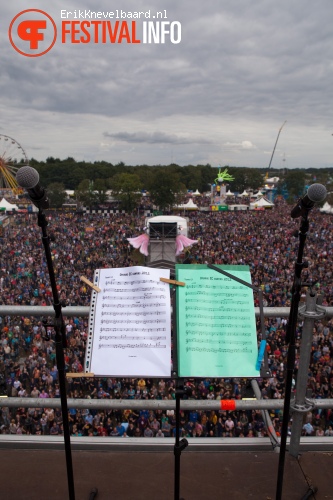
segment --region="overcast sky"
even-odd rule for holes
[[[2,5],[0,40],[0,134],[10,135],[21,144],[29,157],[44,160],[49,156],[89,161],[103,160],[115,163],[122,161],[129,165],[146,164],[202,164],[259,167],[268,167],[279,129],[286,122],[281,132],[272,164],[273,168],[333,167],[333,61],[333,0],[227,0],[217,1],[173,0],[112,2],[104,0],[57,0],[47,3],[37,0],[29,5],[26,0],[18,0]],[[167,38],[164,44],[125,43],[117,44],[71,44],[69,35],[65,44],[61,43],[61,10],[72,11],[81,9],[105,12],[120,10],[131,12],[166,11],[166,21],[181,23],[181,43],[173,43]],[[21,11],[29,8],[45,10],[56,22],[58,33],[56,43],[49,52],[39,57],[26,57],[15,51],[9,41],[8,28],[13,18]],[[136,38],[143,40],[143,18],[136,20]],[[18,45],[17,21],[11,35]]]

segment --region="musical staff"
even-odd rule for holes
[[[102,295],[102,300],[105,301],[109,300],[116,301],[125,301],[129,303],[133,301],[145,300],[144,301],[151,299],[155,299],[158,297],[152,296],[151,292],[146,294],[140,296],[134,295],[133,296],[129,295],[124,296],[124,297],[116,295]],[[159,295],[158,298],[162,299],[166,299],[168,295]],[[112,290],[103,289],[103,293],[107,293],[105,292],[110,291]]]
[[[118,328],[102,327],[101,329],[100,327],[100,332],[140,332],[144,333],[155,332],[166,332],[166,328],[122,328]]]
[[[221,330],[220,328],[218,332],[210,331],[212,332],[203,332],[199,331],[187,330],[185,331],[186,335],[187,336],[191,335],[198,336],[205,336],[209,338],[209,339],[215,337],[213,336],[230,337],[246,337],[251,336],[253,332],[251,331],[247,325],[242,325],[242,330],[246,330],[244,329],[250,330],[246,332],[242,331],[235,331],[233,327],[232,330],[228,331]]]
[[[140,284],[150,283],[151,284],[159,284],[159,281],[151,280],[152,279],[147,280],[143,279],[144,280],[138,280],[124,281],[120,281],[106,280],[105,283],[106,287],[108,285],[119,285],[123,286],[124,285],[128,285],[132,287],[133,285]]]
[[[131,324],[158,324],[167,323],[167,319],[154,319],[150,320],[101,320],[100,323],[103,324],[124,324],[122,325]]]
[[[245,316],[239,316],[238,314],[226,316],[224,315],[214,315],[194,314],[185,314],[185,318],[188,319],[197,319],[218,320],[229,320],[236,319],[242,321],[247,319],[249,317]],[[231,309],[228,311],[232,311]]]
[[[209,344],[217,344],[236,345],[252,345],[252,341],[237,340],[233,340],[227,339],[229,340],[209,340]],[[185,344],[192,343],[207,343],[207,339],[199,339],[195,338],[191,339],[186,338],[185,342],[187,343]]]
[[[236,349],[227,348],[223,348],[203,347],[186,347],[186,352],[195,352],[216,353],[253,353],[252,349],[246,348],[240,349],[234,348]]]
[[[116,294],[125,294],[129,292],[149,292],[147,291],[154,292],[165,292],[165,289],[161,287],[154,287],[150,286],[151,287],[126,288],[114,288],[116,289],[110,288],[103,288],[103,293],[108,292],[112,292]]]
[[[143,316],[156,315],[167,314],[165,313],[167,312],[163,311],[155,310],[157,311],[141,312],[134,312],[133,310],[133,315],[138,316]],[[112,317],[119,316],[124,316],[128,317],[129,313],[128,311],[122,312],[110,312],[102,311],[101,314],[102,318],[104,316],[114,316]]]
[[[165,340],[167,336],[149,336],[145,337],[137,336],[126,336],[128,335],[113,336],[105,335],[107,336],[100,335],[99,338],[100,342],[102,340],[111,340],[115,339],[120,340]]]
[[[136,349],[146,348],[150,349],[155,348],[161,349],[159,348],[166,348],[166,345],[152,344],[143,343],[139,344],[127,343],[129,344],[99,344],[98,347],[100,349],[104,348],[119,349]]]
[[[151,308],[155,307],[157,308],[167,305],[164,303],[160,303],[158,302],[152,303],[146,302],[148,303],[144,303],[124,304],[102,303],[102,308],[114,308],[118,309],[119,308],[134,309],[147,308]]]

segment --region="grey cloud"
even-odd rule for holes
[[[288,0],[273,1],[225,0],[220,4],[213,0],[200,2],[170,0],[149,5],[137,0],[127,0],[122,9],[127,11],[167,9],[168,21],[176,20],[182,22],[182,42],[177,45],[167,44],[151,45],[74,45],[57,43],[47,55],[33,59],[20,56],[10,45],[4,29],[0,34],[2,69],[0,76],[0,109],[8,110],[9,122],[18,139],[34,112],[43,115],[47,126],[48,114],[62,114],[60,128],[49,118],[49,127],[54,127],[54,140],[60,149],[56,156],[72,156],[67,145],[68,128],[78,123],[81,133],[85,129],[101,138],[105,129],[109,137],[120,143],[144,144],[147,164],[172,144],[182,157],[217,158],[220,152],[230,152],[230,162],[239,160],[235,154],[251,153],[251,161],[260,163],[263,153],[272,147],[279,126],[286,120],[292,125],[281,138],[280,146],[293,126],[306,145],[295,151],[293,162],[319,158],[317,153],[310,154],[310,140],[304,134],[320,136],[321,132],[331,126],[331,103],[333,99],[331,52],[332,38],[331,22],[333,7],[331,0],[312,1],[292,2]],[[71,0],[64,6],[63,1],[55,0],[47,9],[60,26],[60,9],[92,8],[92,2]],[[6,3],[2,15],[3,23],[9,23],[18,10],[13,3]],[[80,137],[73,129],[77,151],[85,152],[86,144],[80,145]],[[112,10],[108,1],[99,0],[98,10]],[[331,150],[326,144],[326,164],[331,164]],[[43,1],[35,0],[36,8],[46,9]],[[241,144],[247,140],[256,147],[247,149]],[[163,132],[147,132],[148,123],[154,130]],[[320,145],[313,140],[312,150]],[[29,124],[32,133],[36,127]],[[182,117],[182,129],[178,118]],[[271,126],[272,134],[266,133]]]
[[[106,132],[103,134],[105,138],[106,137],[125,142],[130,143],[136,143],[159,144],[173,144],[177,145],[184,144],[209,144],[211,141],[204,139],[195,139],[188,137],[173,134],[169,134],[162,132],[154,132],[150,133],[144,132],[138,132],[130,133],[126,132],[110,133]]]

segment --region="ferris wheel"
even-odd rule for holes
[[[10,190],[16,194],[22,190],[18,186],[16,179],[16,173],[20,166],[28,164],[28,158],[23,148],[16,140],[9,136],[0,134],[0,190]]]

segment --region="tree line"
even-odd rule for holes
[[[86,162],[82,161],[77,162],[74,158],[69,157],[63,160],[49,156],[45,161],[30,160],[30,165],[39,172],[42,185],[47,187],[53,206],[61,206],[64,200],[64,190],[74,190],[76,199],[84,204],[104,204],[107,199],[106,191],[111,190],[120,201],[126,210],[133,210],[138,204],[143,189],[149,191],[151,200],[162,209],[175,203],[179,197],[189,190],[207,192],[215,182],[219,169],[208,164],[180,166],[176,164],[151,166],[147,165],[129,166],[122,162],[115,165],[105,161]],[[330,183],[331,175],[333,176],[333,169],[310,169],[280,170],[227,166],[223,166],[234,179],[228,182],[228,187],[231,191],[240,193],[249,188],[256,190],[263,186],[266,175],[280,177],[280,182],[278,188],[280,193],[287,192],[289,197],[293,198],[302,194],[307,183],[320,182],[326,185]]]

